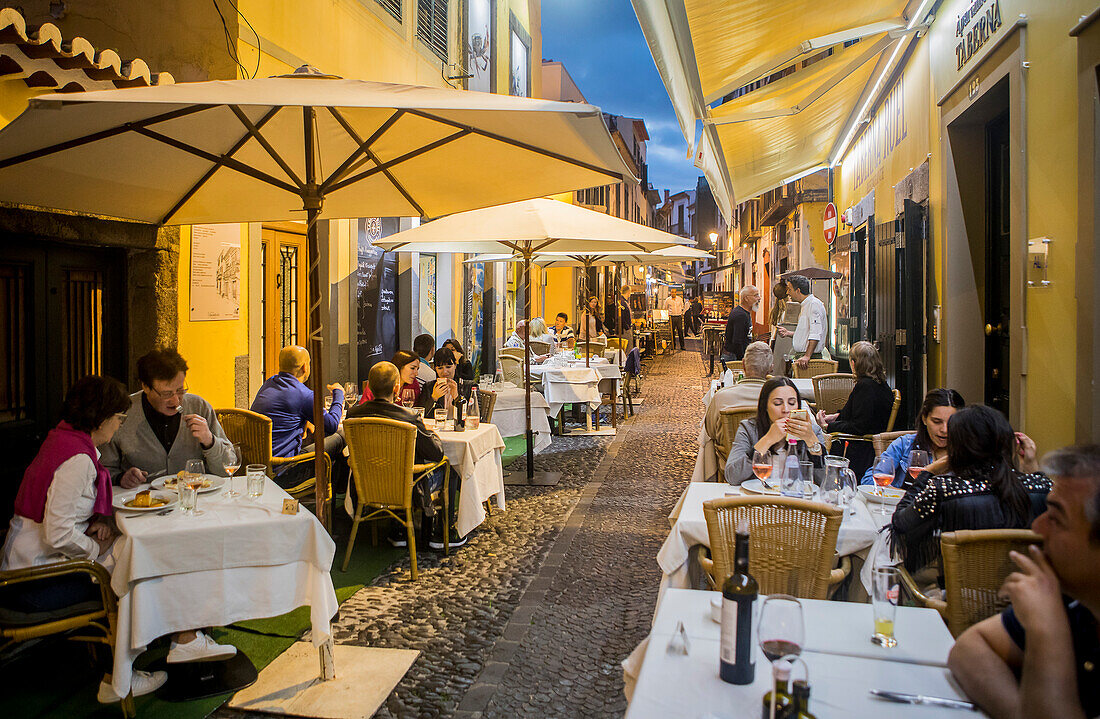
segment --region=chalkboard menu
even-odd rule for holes
[[[707,322],[724,322],[734,307],[737,301],[737,293],[724,291],[703,292],[701,298],[703,304],[702,319]]]
[[[361,218],[359,222],[356,292],[358,369],[360,383],[367,375],[371,367],[378,362],[392,357],[398,347],[396,312],[396,256],[374,246],[373,241],[398,232],[398,218]]]

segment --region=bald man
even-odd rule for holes
[[[743,360],[746,348],[752,341],[752,329],[753,325],[752,314],[760,299],[760,292],[754,285],[746,285],[739,292],[739,303],[730,313],[728,318],[725,332],[723,360]]]
[[[303,446],[303,434],[307,423],[313,420],[314,392],[304,384],[310,376],[310,355],[303,346],[286,346],[279,352],[279,371],[262,385],[250,407],[252,411],[268,416],[272,421],[272,452],[275,457],[291,457],[313,450],[313,444]],[[338,382],[327,386],[332,395],[332,405],[324,415],[325,451],[336,462],[338,457],[342,457],[343,439],[335,433],[343,415],[344,394]],[[283,486],[295,486],[297,476],[280,476],[275,480]],[[338,483],[340,472],[334,464],[334,486]]]

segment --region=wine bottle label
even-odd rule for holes
[[[738,606],[736,602],[723,598],[722,603],[720,639],[720,657],[722,661],[731,664],[736,664],[736,644],[738,617]]]

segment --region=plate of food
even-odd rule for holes
[[[178,502],[178,496],[175,492],[144,490],[132,495],[126,494],[116,495],[113,499],[113,506],[117,509],[138,512],[148,512],[172,508]]]
[[[186,472],[181,470],[179,473],[158,478],[152,482],[152,488],[159,490],[167,490],[173,492],[177,492],[177,482]],[[199,494],[207,493],[216,491],[222,488],[225,482],[225,478],[216,475],[206,474],[202,478],[202,486],[198,490]]]
[[[780,495],[779,489],[768,484],[764,484],[760,479],[755,478],[743,482],[739,485],[742,491],[752,494]]]
[[[892,487],[880,487],[873,485],[860,485],[859,490],[867,502],[882,503],[892,506],[896,506],[905,494],[904,490]]]

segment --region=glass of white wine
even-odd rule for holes
[[[222,496],[233,498],[241,496],[239,492],[235,491],[233,483],[235,474],[239,469],[242,462],[242,453],[240,444],[234,443],[226,453],[223,461],[223,465],[227,478],[226,484],[227,488]]]
[[[180,508],[182,513],[187,516],[198,516],[204,513],[197,508],[197,492],[202,488],[205,477],[205,467],[202,459],[193,459],[186,462],[184,475],[178,481],[178,488],[180,499]]]

